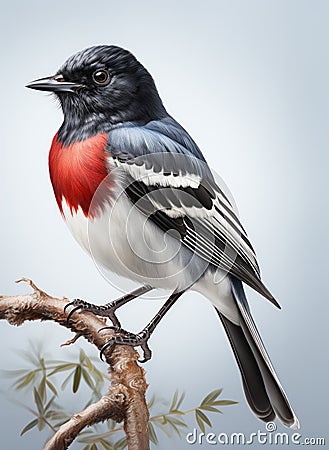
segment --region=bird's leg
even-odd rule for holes
[[[65,304],[64,312],[68,307],[73,306],[67,317],[67,322],[69,322],[70,318],[76,311],[81,310],[85,311],[92,312],[98,316],[107,317],[112,321],[113,325],[116,329],[121,329],[120,322],[116,316],[115,311],[120,307],[134,299],[152,290],[152,286],[143,286],[123,296],[104,305],[98,305],[92,304],[80,299],[75,299],[66,305]]]
[[[148,345],[148,341],[151,335],[161,320],[167,312],[184,292],[185,291],[179,292],[174,292],[169,298],[150,322],[146,326],[142,331],[137,334],[132,333],[121,329],[116,330],[124,335],[111,337],[108,341],[101,349],[100,355],[101,359],[105,351],[108,350],[112,353],[115,345],[118,344],[122,345],[139,346],[143,349],[143,355],[144,359],[139,362],[143,363],[151,359],[152,353]]]

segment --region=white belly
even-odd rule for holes
[[[236,305],[231,293],[230,282],[224,273],[218,272],[215,277],[213,272],[207,269],[208,263],[192,253],[183,246],[179,240],[165,234],[135,207],[133,207],[125,195],[121,195],[114,205],[108,204],[100,215],[93,219],[88,219],[80,208],[75,212],[71,212],[64,198],[62,203],[66,222],[76,240],[90,255],[98,266],[143,285],[150,285],[155,288],[170,290],[184,290],[190,287],[206,296],[218,310],[235,323],[239,321]]]
[[[136,207],[132,207],[127,197],[121,196],[114,206],[109,205],[103,210],[102,214],[93,219],[88,219],[80,208],[76,212],[72,212],[63,198],[63,210],[66,222],[76,240],[92,257],[97,265],[101,265],[107,270],[142,284],[148,284],[158,288],[173,290],[177,288],[185,288],[191,285],[192,281],[188,268],[184,265],[184,255],[181,251],[181,242],[166,235],[144,216]]]

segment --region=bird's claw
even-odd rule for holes
[[[116,326],[105,326],[101,328],[97,331],[100,332],[106,330],[111,330],[118,334],[124,334],[125,337],[130,337],[130,335],[133,339],[136,335],[135,334],[128,331],[120,327]]]
[[[103,330],[107,328],[113,329],[117,332],[122,334],[119,336],[115,336],[110,338],[105,345],[101,348],[100,355],[101,360],[103,360],[103,356],[106,350],[110,357],[114,349],[115,345],[127,345],[135,347],[140,346],[143,351],[143,359],[138,362],[142,363],[146,362],[151,359],[152,352],[148,345],[148,341],[150,337],[150,335],[146,329],[137,334],[132,333],[125,330],[114,327],[105,327],[98,331]]]
[[[73,314],[79,310],[84,308],[88,303],[80,299],[74,299],[74,300],[66,304],[64,308],[64,312],[71,306],[73,306],[72,310],[68,313],[66,320],[67,324],[69,324],[69,322]]]
[[[118,319],[115,314],[115,307],[112,308],[109,306],[105,309],[100,306],[92,304],[80,299],[74,299],[74,300],[66,304],[64,308],[64,313],[68,307],[73,306],[72,310],[68,314],[66,318],[68,324],[71,318],[74,313],[80,310],[93,313],[100,316],[109,318],[113,324],[115,328],[120,328],[120,323]]]

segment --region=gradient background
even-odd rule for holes
[[[12,284],[19,277],[28,276],[51,294],[82,298],[101,303],[118,295],[117,291],[102,278],[93,264],[71,237],[57,209],[48,176],[47,155],[51,140],[62,120],[61,113],[47,96],[24,88],[28,81],[54,73],[67,57],[78,50],[94,44],[110,43],[129,48],[153,75],[167,109],[194,137],[212,166],[227,182],[239,207],[240,215],[258,254],[264,280],[284,308],[279,312],[255,293],[248,291],[255,318],[281,380],[301,421],[303,437],[326,436],[328,425],[328,292],[327,288],[328,218],[328,74],[329,4],[325,1],[280,0],[276,1],[127,1],[20,1],[15,0],[1,5],[1,152],[1,294],[27,293],[29,287]],[[151,341],[154,357],[146,366],[149,389],[167,399],[177,388],[187,391],[186,408],[195,406],[205,394],[218,387],[224,387],[223,397],[240,401],[239,405],[225,408],[223,415],[213,415],[214,432],[254,432],[265,427],[250,413],[243,396],[239,373],[224,334],[209,302],[194,293],[185,295],[160,325]],[[42,340],[51,355],[65,359],[76,353],[73,349],[58,349],[71,333],[50,323],[30,323],[17,329],[1,322],[1,369],[25,366],[12,350],[28,348],[28,340]],[[1,448],[41,448],[47,436],[34,431],[19,439],[19,432],[30,419],[29,413],[14,405],[2,394],[0,413]],[[134,301],[119,314],[126,328],[139,330],[160,306],[158,300]],[[160,435],[160,450],[192,448],[185,442]],[[8,382],[0,379],[1,391],[8,390]],[[72,410],[81,401],[72,395]],[[98,355],[91,346],[84,345],[90,354]],[[278,423],[278,432],[286,430]]]

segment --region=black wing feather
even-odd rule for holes
[[[143,126],[128,125],[116,128],[109,133],[108,142],[108,150],[116,165],[124,171],[128,181],[125,193],[137,207],[147,215],[149,219],[165,232],[170,232],[188,248],[207,261],[210,265],[224,269],[263,295],[278,307],[279,305],[261,281],[259,268],[253,248],[228,198],[215,182],[200,150],[188,134],[174,119],[168,117],[161,120],[151,122]]]

